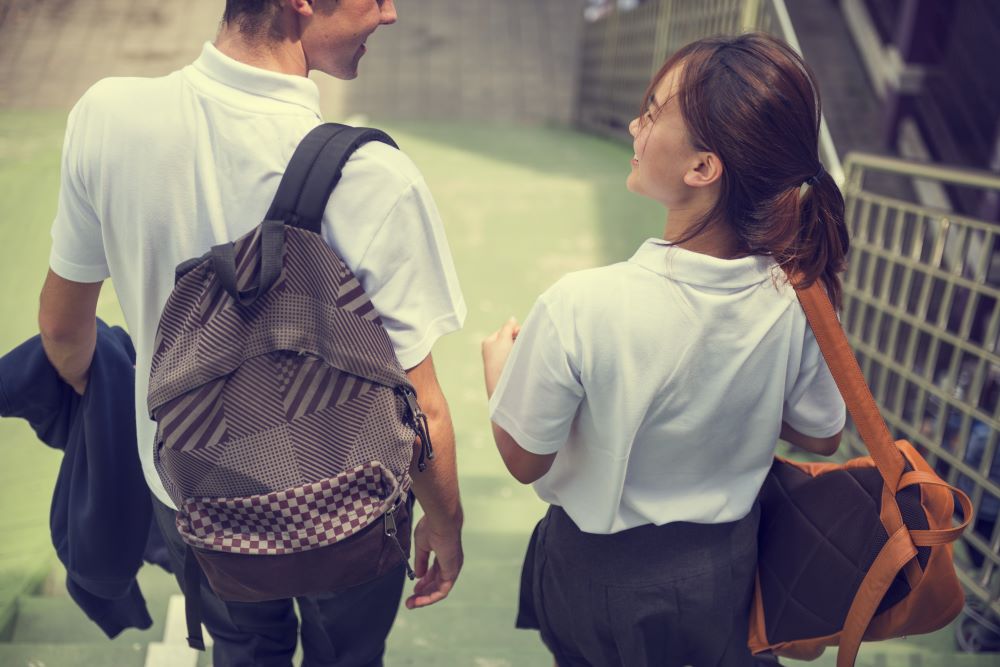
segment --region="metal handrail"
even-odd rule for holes
[[[896,174],[909,177],[933,180],[948,184],[1000,191],[1000,174],[990,171],[942,165],[899,158],[851,151],[845,158],[845,170],[848,174],[854,169],[858,168]]]
[[[821,115],[819,135],[819,150],[826,170],[833,178],[837,184],[843,186],[845,174],[828,126],[825,116]],[[803,53],[784,0],[768,0],[777,21],[780,32],[779,36],[783,39],[801,56]]]

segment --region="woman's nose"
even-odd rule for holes
[[[637,136],[639,127],[639,117],[635,117],[629,124],[628,129],[632,137],[634,138]]]

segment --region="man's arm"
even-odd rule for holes
[[[61,377],[80,395],[85,389],[96,342],[96,308],[103,282],[91,283],[80,283],[66,280],[49,269],[40,297],[40,306],[38,320],[42,343],[47,356]]]
[[[416,392],[421,410],[427,415],[434,456],[422,473],[417,468],[417,443],[411,471],[414,492],[424,513],[414,532],[415,572],[419,579],[406,603],[408,609],[426,606],[444,599],[451,590],[463,564],[461,537],[463,514],[460,502],[455,453],[455,438],[448,405],[438,382],[431,355],[406,373]],[[435,554],[434,563],[428,567],[431,551]]]

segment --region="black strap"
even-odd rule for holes
[[[215,272],[227,293],[243,307],[250,307],[271,288],[281,273],[284,245],[284,222],[268,219],[261,223],[260,251],[257,258],[258,269],[255,281],[251,282],[244,291],[239,289],[234,246],[232,242],[214,246],[210,251]]]
[[[371,141],[380,141],[396,148],[396,143],[384,132],[371,128],[355,128],[339,124],[327,123],[314,128],[300,143],[292,157],[266,216],[267,220],[280,220],[297,227],[318,233],[330,194],[341,178],[343,167],[351,156],[360,146]]]
[[[357,149],[370,141],[380,141],[398,149],[395,142],[385,132],[366,127],[351,127],[334,123],[325,123],[313,129],[298,144],[287,167],[261,226],[260,252],[256,277],[245,289],[240,290],[236,267],[236,254],[232,243],[223,243],[212,248],[211,252],[213,268],[226,292],[245,308],[251,306],[267,293],[281,274],[281,266],[285,251],[285,224],[320,234],[327,201],[340,179],[344,166]]]
[[[192,548],[187,546],[185,555],[184,574],[183,580],[184,584],[185,610],[187,629],[187,642],[190,647],[204,652],[205,646],[202,629],[201,590],[201,580],[202,572]]]
[[[243,290],[239,289],[234,247],[232,243],[219,244],[211,249],[214,270],[227,293],[243,307],[250,307],[269,290],[280,275],[284,248],[284,225],[287,224],[320,234],[323,216],[330,194],[341,178],[343,167],[354,152],[362,145],[371,141],[379,141],[398,148],[394,141],[382,131],[370,128],[355,128],[341,124],[327,123],[318,126],[308,133],[298,145],[279,184],[276,194],[261,226],[260,251],[257,278]]]

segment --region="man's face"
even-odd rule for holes
[[[315,0],[313,15],[302,34],[302,41],[309,69],[315,69],[341,79],[357,78],[359,61],[366,51],[366,40],[379,26],[395,23],[397,16],[393,0]]]

